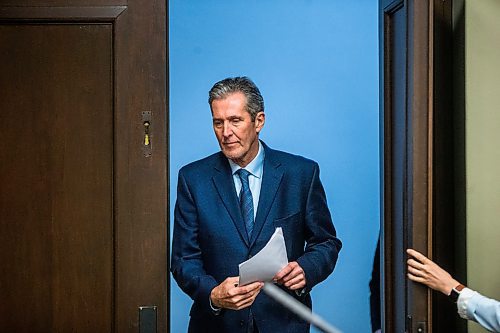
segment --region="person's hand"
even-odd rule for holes
[[[256,282],[243,286],[238,286],[239,277],[229,277],[211,291],[210,298],[213,305],[220,308],[226,308],[235,310],[239,310],[250,306],[254,301],[263,286],[263,282]]]
[[[450,295],[452,289],[459,285],[459,282],[453,278],[450,274],[424,255],[412,249],[407,249],[407,253],[413,258],[408,259],[407,263],[408,271],[408,278],[413,281],[421,283],[433,289],[441,292],[446,295]]]
[[[277,273],[273,279],[279,284],[283,285],[287,288],[291,290],[299,290],[303,289],[306,285],[306,279],[304,271],[296,261],[289,263],[281,270]]]

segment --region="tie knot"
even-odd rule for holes
[[[247,183],[248,183],[248,178],[251,173],[248,171],[242,168],[236,171],[236,172],[240,178],[241,181]]]

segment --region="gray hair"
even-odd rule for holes
[[[246,110],[250,115],[253,122],[258,112],[264,112],[264,103],[263,98],[258,88],[252,80],[247,77],[235,77],[233,78],[227,78],[215,83],[213,87],[210,89],[208,102],[211,108],[214,100],[224,99],[231,94],[239,92],[243,93],[246,98]]]

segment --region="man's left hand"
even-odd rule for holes
[[[296,261],[288,263],[281,271],[279,271],[274,278],[274,279],[278,284],[282,284],[287,288],[291,290],[299,290],[303,289],[306,285],[306,279],[304,271]]]

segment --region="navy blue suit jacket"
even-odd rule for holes
[[[287,291],[311,308],[309,292],[314,286],[325,279],[333,271],[341,246],[331,219],[324,190],[319,178],[319,168],[317,163],[302,157],[271,149],[263,144],[265,150],[264,169],[259,202],[252,237],[248,239],[241,213],[230,167],[226,157],[220,152],[183,167],[179,172],[172,250],[171,271],[180,288],[194,300],[190,313],[189,332],[208,332],[227,333],[246,332],[250,310],[260,333],[275,332],[309,332],[309,325],[261,292],[251,307],[237,311],[226,309],[216,316],[209,305],[210,291],[227,278],[239,275],[238,265],[262,249],[277,227],[282,227],[289,261],[297,261],[304,271],[307,282],[305,295],[298,297],[293,291]]]

